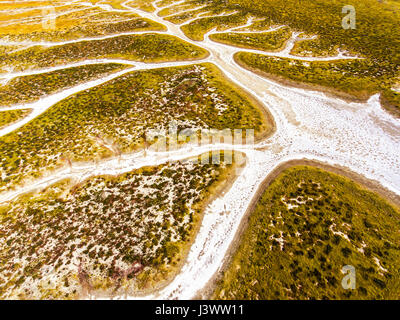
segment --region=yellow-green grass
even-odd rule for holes
[[[43,5],[38,7],[29,7],[18,9],[15,11],[10,10],[0,11],[0,34],[4,36],[8,35],[7,30],[11,34],[19,34],[23,33],[30,27],[32,31],[40,31],[41,23],[52,14],[59,14],[56,18],[61,25],[65,25],[72,20],[91,14],[105,12],[97,8],[89,8],[85,6],[77,5],[68,5],[53,7]]]
[[[106,39],[90,41],[85,41],[50,47],[37,46],[21,51],[1,56],[0,59],[0,64],[4,69],[8,66],[13,66],[17,70],[23,70],[30,67],[48,67],[63,64],[70,62],[76,62],[88,59],[114,58],[119,59],[125,59],[146,62],[162,62],[182,60],[192,60],[204,58],[208,55],[207,51],[201,48],[183,41],[173,36],[161,34],[146,34],[142,35],[124,35]]]
[[[175,13],[164,17],[165,20],[172,22],[176,24],[181,24],[185,22],[190,19],[195,18],[197,15],[202,14],[209,16],[221,14],[225,9],[223,5],[217,5],[211,1],[206,2],[202,1],[195,0],[193,1],[187,1],[180,5],[171,7],[172,10],[176,11]],[[161,9],[160,14],[168,14],[172,11],[168,8],[166,8],[162,10]],[[190,10],[184,13],[184,9],[180,10],[176,10],[174,9],[185,7],[185,6],[190,8]]]
[[[262,31],[270,29],[273,25],[271,21],[268,17],[263,16],[261,17],[256,17],[256,18],[251,25],[243,28],[239,28],[238,30],[242,30],[244,29],[250,32],[251,31]]]
[[[91,161],[133,151],[143,147],[145,142],[143,138],[146,132],[153,128],[163,128],[168,130],[170,125],[175,122],[180,130],[192,128],[235,129],[255,129],[256,138],[274,129],[272,120],[266,117],[258,104],[223,77],[218,68],[211,64],[202,64],[190,66],[131,72],[97,87],[78,93],[56,104],[44,113],[16,131],[0,138],[0,166],[4,178],[0,182],[0,189],[5,190],[34,178],[40,177],[45,172],[68,164],[67,160],[74,161]],[[106,148],[107,144],[114,145],[114,149]]]
[[[319,0],[315,1],[297,0],[258,0],[254,1],[246,0],[213,0],[205,10],[213,8],[219,12],[223,6],[225,11],[238,11],[235,15],[231,16],[232,21],[219,20],[220,17],[200,19],[182,27],[187,34],[194,39],[199,40],[203,39],[203,34],[221,23],[230,26],[241,20],[237,18],[251,16],[264,21],[256,21],[250,29],[257,29],[272,25],[284,25],[308,35],[315,35],[318,39],[310,40],[300,40],[293,49],[292,54],[311,56],[327,56],[336,53],[338,48],[365,59],[361,62],[350,62],[338,61],[335,65],[327,63],[311,63],[312,68],[302,68],[302,62],[291,60],[276,60],[242,54],[236,55],[240,63],[244,60],[252,62],[246,66],[263,72],[267,75],[286,80],[290,79],[296,82],[330,91],[348,98],[355,98],[364,100],[374,93],[380,92],[387,97],[390,90],[396,83],[400,72],[400,28],[396,28],[400,22],[400,10],[390,2],[383,2],[372,0]],[[343,15],[342,8],[346,5],[353,5],[356,10],[356,29],[343,29],[342,24]],[[383,98],[382,101],[387,109],[397,115],[399,107],[397,100]],[[360,70],[354,69],[353,66],[359,67]]]
[[[40,9],[36,14],[35,21],[27,23],[19,22],[16,24],[10,24],[0,25],[0,37],[5,37],[9,40],[18,41],[28,40],[33,41],[56,41],[77,39],[85,37],[92,37],[113,34],[117,34],[122,32],[145,31],[164,31],[165,27],[151,20],[139,17],[138,15],[127,12],[108,12],[96,8],[86,9],[66,14],[58,17],[54,20],[54,24],[49,20],[44,20],[50,17],[42,16],[49,13],[43,13]],[[33,18],[34,12],[30,12],[29,18]],[[9,19],[15,19],[11,15]]]
[[[185,3],[169,7],[165,8],[158,12],[158,15],[162,17],[163,17],[180,13],[181,12],[186,11],[193,10],[199,7],[200,6],[196,3],[186,2]]]
[[[0,6],[0,9],[0,22],[0,26],[8,22],[10,23],[14,22],[18,22],[13,20],[29,21],[30,25],[36,18],[40,19],[44,19],[43,13],[47,12],[48,13],[49,11],[45,9],[32,7],[32,8],[27,7],[22,11],[18,11],[6,10],[2,10]],[[66,5],[64,6],[58,6],[53,8],[59,13],[81,8],[82,9],[86,7],[80,6],[72,6]],[[50,9],[50,7],[47,8]]]
[[[178,24],[182,24],[188,20],[194,18],[200,14],[204,14],[204,16],[209,16],[218,15],[223,13],[227,13],[226,6],[223,4],[218,4],[212,1],[192,0],[185,2],[182,4],[166,8],[160,11],[160,15],[163,15],[165,20]],[[206,31],[203,30],[204,25],[202,26],[197,26],[196,28],[201,27],[197,30],[202,33],[199,37],[200,38]],[[192,26],[188,26],[188,31],[190,32]],[[233,10],[227,10],[232,13],[233,13]],[[183,11],[190,9],[189,11],[185,12]],[[164,15],[170,14],[170,16],[166,16]],[[200,16],[198,19],[202,19]]]
[[[391,112],[399,117],[400,117],[400,91],[390,90],[389,89],[382,92],[381,97],[381,103]]]
[[[0,10],[9,10],[25,8],[33,8],[43,6],[55,5],[53,4],[59,2],[57,1],[22,1],[24,2],[6,3],[1,3],[0,1]]]
[[[120,0],[101,0],[96,2],[102,4],[107,4],[111,6],[112,8],[120,10],[126,10],[126,8],[124,6],[120,5],[126,1]]]
[[[177,0],[161,0],[157,2],[158,7],[163,7],[171,5],[179,1]]]
[[[364,188],[347,178],[312,167],[296,166],[282,172],[267,188],[258,201],[248,219],[248,223],[236,252],[218,284],[214,295],[215,299],[400,299],[400,254],[399,243],[400,211],[376,194]],[[354,266],[356,274],[356,286],[355,290],[342,288],[342,280],[345,275],[341,271],[343,266]]]
[[[8,46],[2,45],[0,45],[0,56],[6,54],[10,53],[17,50],[24,49],[24,46],[12,45]]]
[[[220,42],[226,44],[236,46],[241,48],[245,48],[268,51],[276,51],[282,49],[287,41],[291,37],[291,32],[289,28],[285,27],[274,31],[263,33],[219,33],[210,35],[210,39],[214,41]]]
[[[32,110],[26,109],[20,109],[14,110],[2,111],[0,108],[0,129],[1,129],[23,118],[28,115],[31,111]]]
[[[298,84],[307,84],[314,88],[333,92],[335,94],[349,98],[365,100],[375,93],[381,91],[388,80],[383,75],[384,71],[370,60],[362,59],[341,60],[329,61],[314,61],[310,62],[287,58],[281,58],[241,52],[235,55],[236,61],[245,67],[249,68],[281,81],[289,80]]]
[[[291,52],[291,54],[300,56],[305,57],[303,56],[310,57],[322,57],[333,56],[337,55],[338,51],[338,46],[333,45],[330,41],[326,39],[322,40],[321,38],[315,38],[317,39],[312,39],[300,40],[296,42]]]
[[[178,13],[170,16],[164,17],[164,20],[177,24],[181,24],[193,18],[198,14],[203,12],[203,9],[197,9],[199,10],[195,10],[187,12]]]
[[[383,68],[397,69],[400,64],[400,28],[397,28],[400,20],[400,11],[393,8],[390,4],[373,0],[318,0],[314,1],[300,0],[232,0],[224,1],[215,0],[216,5],[220,5],[222,2],[226,3],[227,9],[234,9],[251,14],[270,18],[273,23],[280,25],[286,25],[294,29],[306,32],[306,33],[319,35],[323,41],[328,41],[335,46],[345,47],[362,55],[376,60]],[[343,16],[342,8],[347,5],[353,5],[356,10],[356,29],[342,29],[342,23]]]
[[[78,84],[84,82],[103,77],[128,67],[127,65],[117,64],[109,63],[111,64],[97,64],[81,66],[39,74],[17,77],[12,79],[5,84],[0,86],[0,106],[6,106],[15,104],[32,102],[40,98]]]
[[[400,11],[400,2],[397,0],[386,0],[385,2],[391,6],[392,6],[393,9],[396,10]]]
[[[201,18],[187,24],[184,24],[181,28],[185,35],[191,39],[196,41],[200,41],[204,40],[204,34],[213,29],[214,27],[218,31],[223,31],[232,27],[237,27],[242,25],[246,23],[247,19],[247,14],[239,13],[234,13],[230,15],[210,17]]]
[[[142,10],[147,12],[151,12],[155,11],[155,7],[148,1],[146,0],[133,0],[127,3],[126,4],[126,5],[132,7],[136,7]]]

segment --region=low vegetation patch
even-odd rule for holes
[[[333,89],[336,94],[345,96],[349,98],[367,99],[371,94],[379,92],[386,81],[379,66],[374,65],[371,61],[360,59],[345,60],[325,61],[314,61],[310,62],[287,58],[273,57],[256,54],[242,52],[235,55],[235,59],[242,65],[251,69],[262,72],[271,77],[275,77],[279,80],[290,80],[299,83],[303,83],[322,87],[328,90]]]
[[[330,41],[326,39],[322,39],[319,37],[314,38],[316,39],[311,39],[301,40],[301,38],[297,41],[296,41],[294,46],[292,50],[291,49],[291,54],[304,57],[325,57],[334,56],[338,54],[339,46],[335,45]]]
[[[389,110],[394,114],[400,117],[400,90],[387,89],[382,93],[381,98],[381,103]]]
[[[173,36],[158,34],[145,34],[143,35],[124,35],[100,40],[86,41],[79,42],[50,47],[37,46],[21,51],[0,56],[0,67],[6,68],[11,66],[16,70],[23,70],[32,67],[41,68],[64,64],[70,62],[76,62],[88,59],[113,58],[125,59],[146,62],[159,62],[183,60],[192,60],[204,58],[208,55],[208,51],[183,41]]]
[[[221,31],[226,30],[233,27],[238,27],[246,23],[247,19],[247,15],[245,14],[232,12],[225,15],[219,16],[207,17],[198,19],[190,23],[182,25],[181,29],[190,39],[200,41],[204,40],[204,34],[213,29],[216,28],[216,30]]]
[[[188,160],[182,162],[170,163],[156,167],[147,167],[118,176],[97,176],[75,185],[70,181],[63,181],[43,191],[25,195],[0,208],[0,229],[2,236],[0,240],[0,298],[5,299],[65,299],[84,298],[88,293],[114,295],[131,294],[140,289],[150,289],[173,274],[185,258],[186,248],[192,240],[201,218],[202,207],[209,198],[209,190],[224,182],[234,166],[223,163],[215,164],[202,164]]]
[[[301,0],[213,0],[216,6],[225,3],[226,9],[249,13],[257,17],[267,17],[276,25],[287,25],[293,29],[320,36],[323,42],[328,41],[334,46],[338,46],[374,60],[383,69],[390,71],[398,70],[400,63],[400,29],[396,27],[400,20],[400,11],[389,3],[372,0],[319,0],[313,1]],[[342,23],[343,16],[342,8],[347,5],[354,5],[357,14],[356,29],[342,29]]]
[[[112,73],[123,69],[127,67],[126,65],[109,63],[111,64],[99,64],[87,65],[64,69],[46,73],[24,76],[13,78],[4,85],[0,85],[0,105],[4,106],[22,103],[32,102],[42,97],[68,88],[83,82],[106,76]]]
[[[155,9],[153,5],[149,1],[145,0],[133,0],[126,3],[125,3],[127,6],[140,9],[147,12],[153,12]],[[123,2],[125,2],[124,0]]]
[[[383,96],[381,100],[384,106],[395,115],[399,115],[400,105],[395,93],[389,91],[397,81],[400,73],[400,49],[399,45],[400,29],[396,27],[400,20],[400,11],[394,1],[359,0],[301,1],[274,0],[260,1],[238,0],[224,0],[198,1],[194,0],[185,2],[191,4],[206,5],[197,11],[172,15],[167,20],[177,23],[182,23],[197,16],[199,18],[181,26],[182,30],[193,40],[202,40],[205,33],[215,28],[223,30],[245,24],[248,18],[253,18],[253,24],[245,29],[249,30],[265,30],[272,26],[285,26],[302,32],[306,35],[315,36],[315,39],[297,41],[291,53],[300,56],[318,57],[335,56],[339,50],[363,58],[363,61],[328,63],[312,63],[310,68],[302,68],[309,64],[293,60],[277,60],[267,57],[251,57],[242,53],[240,57],[250,62],[249,66],[266,72],[266,75],[294,80],[298,83],[312,84],[316,88],[330,91],[345,97],[365,100],[372,95],[379,92]],[[256,48],[263,49],[258,39],[246,38],[239,34],[229,34],[230,39],[225,35],[210,35],[216,40],[248,48]],[[357,14],[356,29],[343,29],[342,24],[343,15],[342,8],[347,5],[354,5]],[[201,17],[202,13],[213,17]]]
[[[239,247],[216,289],[214,298],[221,299],[399,299],[400,274],[399,269],[400,254],[399,243],[400,211],[372,192],[368,191],[346,178],[311,167],[298,166],[286,170],[275,179],[262,195],[249,218],[247,228],[241,238]],[[356,290],[344,289],[341,283],[345,275],[341,271],[345,265],[354,266],[356,273]]]
[[[31,177],[39,177],[45,171],[66,165],[71,161],[85,161],[120,155],[143,147],[145,143],[144,136],[151,129],[160,129],[166,136],[171,125],[176,125],[178,130],[207,128],[220,129],[254,129],[257,136],[271,130],[273,124],[268,122],[258,107],[242,92],[225,79],[217,68],[210,63],[190,66],[131,72],[97,87],[76,94],[56,104],[44,113],[16,131],[0,138],[0,173],[3,177],[0,183],[0,189],[4,190]]]
[[[219,33],[210,35],[210,39],[214,41],[220,42],[225,44],[237,46],[237,47],[269,51],[276,51],[282,49],[287,41],[291,36],[291,32],[289,28],[284,27],[274,31],[262,33]]]
[[[48,41],[53,42],[65,40],[69,40],[115,34],[123,32],[144,31],[160,31],[165,30],[164,26],[148,19],[142,18],[135,14],[128,12],[110,12],[97,8],[84,7],[79,5],[63,7],[54,7],[54,11],[43,11],[39,9],[6,16],[7,20],[0,21],[0,38],[10,41]],[[49,26],[52,23],[50,14],[55,15],[54,25]],[[50,16],[43,16],[47,14]]]
[[[32,111],[28,109],[21,109],[6,111],[2,111],[0,108],[0,129],[1,129],[19,120],[24,118],[26,116]]]

